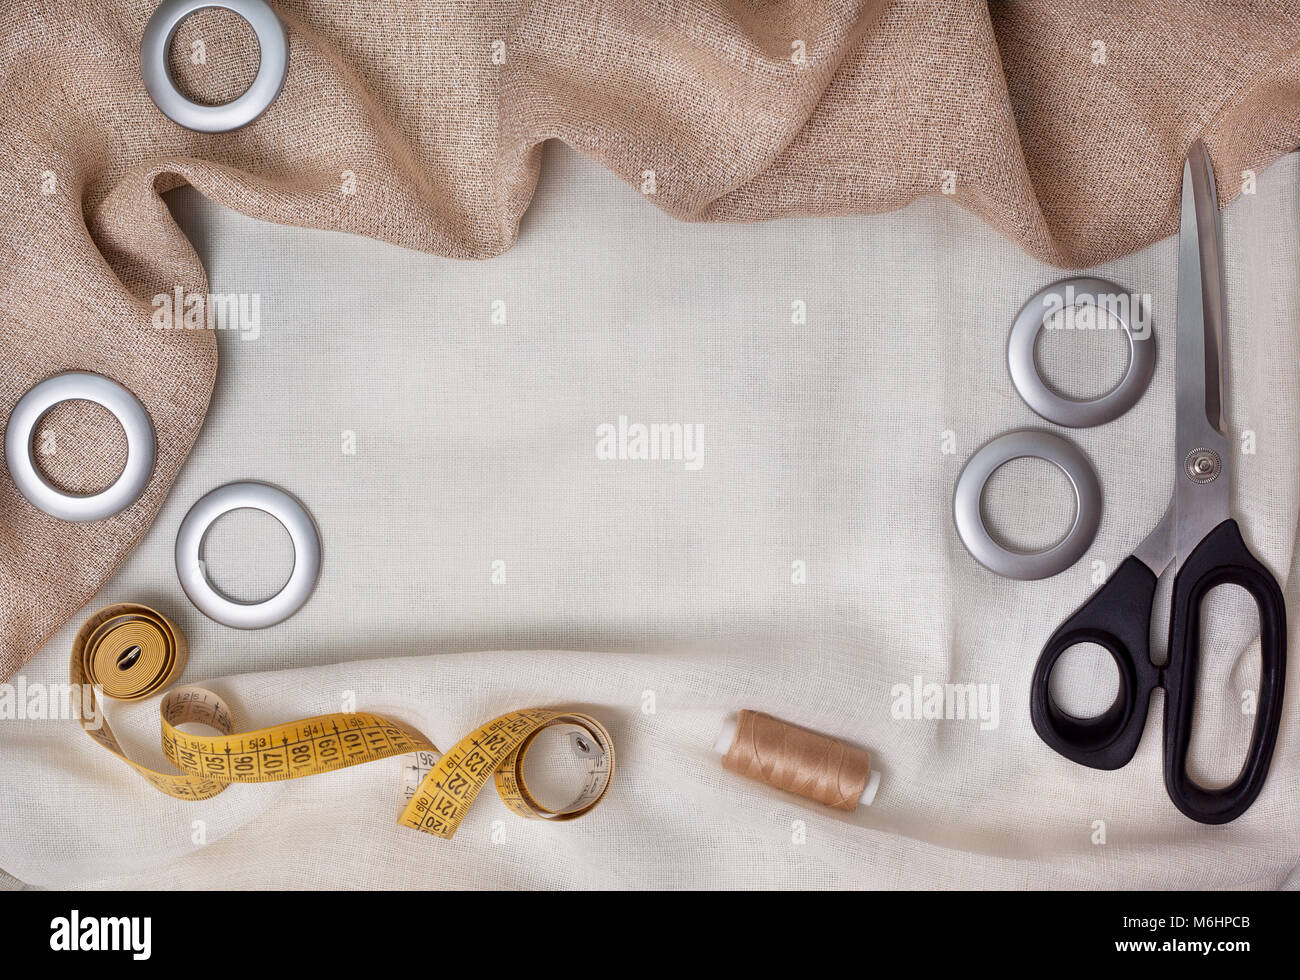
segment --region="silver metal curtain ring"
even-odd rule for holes
[[[9,471],[17,488],[31,504],[47,514],[69,522],[89,522],[103,520],[124,510],[136,502],[147,487],[153,470],[156,452],[155,430],[147,410],[131,392],[113,380],[91,372],[66,372],[39,382],[19,400],[10,416],[5,435],[5,450]],[[44,479],[37,468],[33,454],[33,436],[42,418],[57,404],[74,400],[85,400],[99,405],[113,414],[125,434],[127,445],[127,459],[123,470],[114,483],[101,492],[88,495],[62,493]]]
[[[1089,297],[1102,310],[1101,297],[1121,297],[1129,294],[1115,283],[1095,277],[1073,277],[1054,282],[1035,293],[1023,306],[1013,322],[1008,343],[1008,364],[1013,384],[1029,407],[1044,419],[1068,427],[1085,427],[1103,424],[1121,416],[1140,400],[1153,375],[1156,352],[1154,334],[1149,330],[1139,335],[1130,322],[1138,313],[1130,308],[1127,319],[1111,306],[1110,311],[1121,324],[1129,344],[1129,363],[1125,375],[1116,387],[1096,399],[1079,400],[1062,397],[1048,387],[1039,373],[1035,350],[1037,338],[1047,319],[1055,310],[1079,305],[1067,302],[1069,297]]]
[[[1019,580],[1034,580],[1049,577],[1067,569],[1084,555],[1094,540],[1100,521],[1102,506],[1101,488],[1094,469],[1085,454],[1071,442],[1052,433],[1040,430],[1016,430],[994,439],[982,447],[967,461],[958,479],[954,494],[954,518],[958,534],[966,548],[979,563],[1000,575]],[[984,523],[981,511],[982,495],[988,480],[999,467],[1017,458],[1036,458],[1052,463],[1063,471],[1071,483],[1075,496],[1075,515],[1071,527],[1058,543],[1043,551],[1026,553],[1008,549],[994,540]]]
[[[306,509],[296,498],[279,488],[259,482],[236,482],[216,488],[198,500],[183,519],[176,539],[175,560],[178,577],[187,596],[198,609],[216,622],[238,629],[260,629],[274,625],[290,617],[306,603],[315,587],[321,566],[321,542],[314,520]],[[294,551],[294,566],[288,581],[278,593],[265,601],[254,603],[237,602],[219,593],[208,578],[201,559],[202,543],[213,523],[225,514],[240,509],[254,509],[268,514],[280,522],[290,535]]]
[[[144,85],[158,109],[175,122],[191,130],[213,133],[232,131],[250,123],[263,113],[278,95],[286,78],[288,65],[288,38],[282,22],[266,0],[163,0],[145,27],[141,44],[141,62]],[[169,71],[167,62],[170,45],[181,22],[192,13],[209,8],[224,8],[242,17],[255,32],[260,50],[260,64],[252,85],[236,99],[223,105],[207,106],[189,100],[180,93]]]

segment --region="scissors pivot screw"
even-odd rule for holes
[[[1195,483],[1204,484],[1212,482],[1219,474],[1222,468],[1221,459],[1215,451],[1205,448],[1199,448],[1190,452],[1185,462],[1185,470],[1189,478]]]

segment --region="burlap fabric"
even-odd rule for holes
[[[483,257],[510,247],[536,183],[543,141],[561,138],[644,190],[648,200],[682,219],[744,221],[787,215],[883,211],[945,191],[1037,256],[1062,266],[1086,266],[1133,251],[1173,231],[1182,156],[1196,135],[1210,144],[1224,200],[1232,200],[1251,171],[1300,143],[1300,3],[798,2],[445,3],[428,0],[357,4],[276,0],[291,37],[289,80],[278,100],[256,124],[232,134],[200,136],[162,118],[140,85],[138,43],[154,0],[8,0],[0,15],[0,416],[35,382],[66,369],[106,373],[136,392],[154,418],[160,451],[152,483],[138,505],[107,521],[74,526],[36,512],[0,472],[0,679],[10,675],[103,584],[147,529],[202,425],[216,368],[216,344],[206,330],[158,329],[151,319],[157,294],[206,292],[204,272],[159,195],[185,182],[238,211],[276,222],[349,231],[453,257]],[[75,403],[50,414],[38,435],[40,465],[55,483],[83,492],[109,483],[125,459],[119,433],[103,413]],[[228,99],[249,81],[256,56],[250,33],[232,16],[209,11],[191,18],[178,36],[171,59],[185,90],[210,102]]]

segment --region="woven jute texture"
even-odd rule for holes
[[[1042,259],[1064,266],[1087,266],[1137,249],[1175,230],[1180,161],[1194,137],[1207,140],[1225,201],[1274,156],[1300,145],[1300,2],[1095,2],[687,2],[683,0],[451,3],[440,0],[381,0],[371,3],[276,0],[290,35],[290,71],[283,92],[263,118],[234,134],[202,135],[183,130],[158,113],[141,86],[138,46],[153,0],[9,0],[0,7],[0,418],[37,381],[66,369],[96,370],[124,384],[146,404],[158,433],[158,460],[152,482],[138,504],[106,522],[70,525],[36,511],[0,471],[0,679],[9,676],[101,587],[148,528],[201,428],[216,370],[215,338],[205,329],[159,329],[153,318],[155,296],[207,293],[204,271],[159,194],[185,183],[236,210],[274,222],[346,231],[452,257],[485,257],[509,248],[536,185],[544,140],[562,139],[630,181],[654,204],[685,220],[750,221],[785,215],[877,212],[945,192]],[[181,89],[201,101],[224,102],[251,80],[258,50],[246,25],[227,12],[205,11],[190,17],[176,37],[171,62]],[[125,460],[120,430],[99,409],[73,402],[48,414],[35,439],[40,466],[57,485],[84,493],[110,483]]]

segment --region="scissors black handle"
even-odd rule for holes
[[[1158,685],[1166,689],[1164,763],[1166,789],[1180,812],[1201,823],[1218,824],[1233,820],[1248,808],[1261,791],[1270,765],[1281,716],[1286,654],[1285,603],[1275,578],[1247,549],[1235,520],[1226,520],[1209,533],[1193,551],[1174,579],[1168,657],[1163,669],[1151,663],[1149,642],[1150,621],[1157,577],[1144,563],[1130,556],[1112,577],[1051,636],[1040,657],[1032,681],[1031,716],[1036,731],[1046,744],[1070,760],[1098,769],[1119,769],[1134,756],[1145,725],[1150,696]],[[1230,786],[1208,790],[1194,783],[1185,771],[1191,736],[1200,649],[1201,604],[1210,590],[1221,584],[1238,584],[1254,598],[1260,615],[1261,669],[1254,727],[1242,770]],[[1110,653],[1119,671],[1119,692],[1111,706],[1096,718],[1078,719],[1064,712],[1052,700],[1049,687],[1051,671],[1062,654],[1073,645],[1087,642],[1097,643]]]
[[[1143,732],[1151,693],[1160,683],[1159,671],[1150,658],[1149,632],[1157,576],[1138,559],[1130,556],[1089,600],[1058,628],[1048,641],[1035,668],[1031,693],[1031,718],[1036,731],[1046,744],[1068,759],[1093,768],[1111,770],[1124,766],[1134,755]],[[1118,669],[1119,687],[1115,701],[1100,715],[1088,719],[1077,718],[1060,709],[1050,695],[1050,675],[1060,656],[1074,645],[1091,642],[1108,650]]]
[[[1251,805],[1263,787],[1271,761],[1282,713],[1287,645],[1285,600],[1276,579],[1249,551],[1234,519],[1222,522],[1201,541],[1180,569],[1174,583],[1169,662],[1164,670],[1165,704],[1165,783],[1171,799],[1184,814],[1203,823],[1219,824],[1234,820]],[[1200,654],[1201,605],[1209,591],[1220,584],[1235,584],[1246,590],[1256,602],[1260,623],[1261,662],[1255,721],[1246,757],[1238,777],[1228,786],[1211,790],[1200,787],[1188,776],[1186,764],[1190,742]]]

